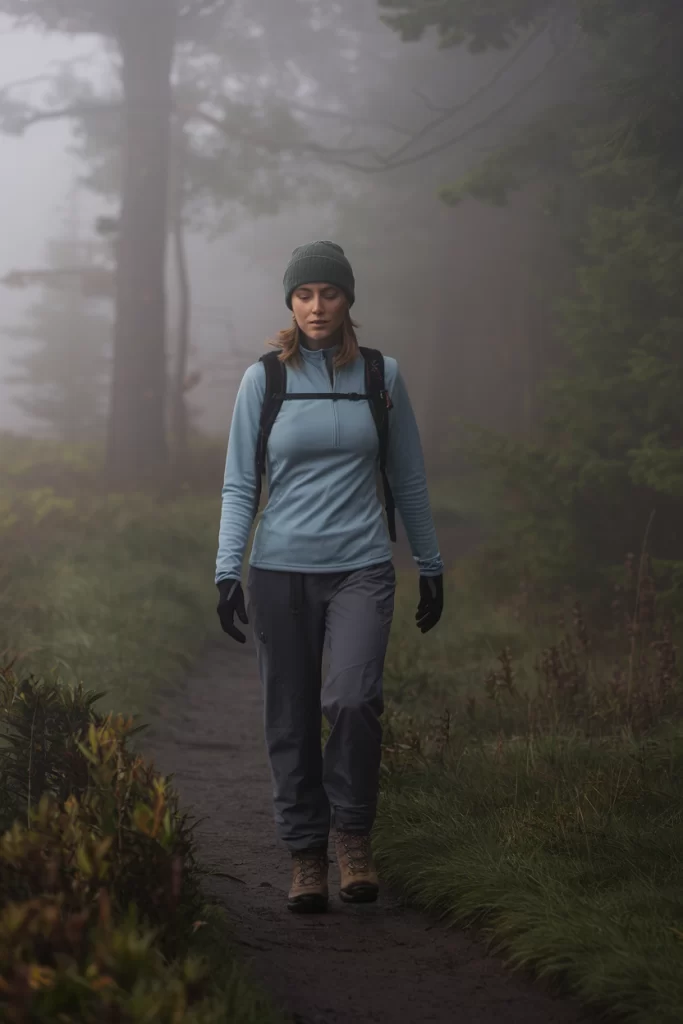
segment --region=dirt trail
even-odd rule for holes
[[[569,1003],[555,1000],[520,977],[511,976],[497,959],[487,956],[482,946],[462,933],[446,929],[418,913],[401,907],[396,897],[384,891],[377,905],[353,908],[343,907],[336,897],[337,875],[333,869],[331,910],[326,916],[306,918],[289,914],[284,904],[289,882],[289,857],[274,837],[270,799],[270,782],[262,735],[260,686],[251,642],[243,649],[220,636],[184,685],[162,696],[144,746],[162,771],[172,772],[185,804],[197,817],[205,819],[198,831],[204,863],[215,871],[210,884],[210,895],[225,904],[246,958],[277,1003],[302,1024],[357,1024],[364,1021],[385,1024],[453,1024],[583,1024],[591,1018]]]

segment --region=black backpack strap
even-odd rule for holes
[[[379,462],[384,492],[386,515],[391,542],[396,542],[396,523],[394,498],[386,471],[389,437],[389,411],[393,408],[391,398],[386,388],[384,370],[384,356],[377,350],[360,347],[360,352],[365,362],[366,391],[377,430],[379,443]]]
[[[266,381],[255,454],[256,482],[256,489],[254,511],[254,517],[258,514],[262,490],[262,481],[266,471],[266,455],[268,442],[273,425],[280,410],[286,389],[286,366],[280,361],[278,351],[272,351],[260,357],[260,362],[264,365]]]

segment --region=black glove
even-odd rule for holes
[[[243,624],[248,625],[243,589],[239,580],[227,579],[218,583],[219,599],[217,610],[223,631],[240,643],[245,643],[246,639],[245,635],[233,625],[235,612]]]
[[[420,576],[419,586],[420,592],[420,600],[415,618],[418,627],[424,635],[439,622],[443,611],[443,575],[433,577]]]

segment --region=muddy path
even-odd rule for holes
[[[143,745],[160,769],[173,775],[186,807],[203,821],[198,830],[203,863],[211,869],[209,896],[225,905],[245,957],[277,1003],[300,1024],[355,1024],[366,1022],[385,1024],[453,1024],[582,1024],[592,1019],[569,1002],[557,1000],[524,979],[511,974],[475,940],[401,906],[394,894],[383,891],[378,905],[346,908],[337,899],[338,876],[334,867],[331,876],[331,908],[327,916],[306,918],[290,914],[285,907],[290,868],[288,855],[274,838],[270,800],[270,782],[262,734],[260,689],[251,642],[241,649],[217,632],[201,663],[182,686],[161,694]]]

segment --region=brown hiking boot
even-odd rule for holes
[[[379,890],[378,879],[372,856],[371,841],[369,836],[337,831],[335,839],[336,850],[341,876],[340,898],[346,903],[367,903],[377,900]]]
[[[288,907],[292,912],[305,913],[319,913],[327,910],[328,902],[328,867],[329,863],[327,850],[309,850],[295,853],[292,858],[292,883],[288,898]]]

